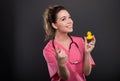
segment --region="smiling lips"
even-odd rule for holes
[[[72,25],[68,25],[65,27],[69,28],[73,28],[73,26]]]

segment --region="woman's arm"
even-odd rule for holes
[[[88,43],[86,37],[84,38],[85,40],[85,45],[84,43],[85,47],[84,50],[85,48],[85,55],[84,62],[83,71],[85,75],[89,75],[91,72],[91,66],[90,59],[90,55],[94,47],[96,41],[94,36],[92,41],[91,39],[91,42]]]
[[[91,69],[90,58],[90,54],[85,54],[84,64],[83,69],[83,71],[85,75],[89,75],[91,73]]]
[[[58,74],[62,79],[67,80],[70,76],[69,70],[68,69],[66,65],[67,56],[63,50],[58,50],[60,49],[56,48],[56,57],[58,64]]]
[[[62,79],[67,80],[70,76],[70,75],[69,71],[66,65],[60,65],[59,63],[58,68],[58,74]]]

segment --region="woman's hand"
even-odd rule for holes
[[[84,37],[85,43],[85,54],[90,54],[95,46],[96,40],[93,34],[93,39],[89,42],[88,42],[86,37]]]
[[[59,47],[55,47],[56,53],[56,58],[58,62],[58,63],[61,67],[63,64],[63,67],[66,63],[67,59],[67,55],[66,55],[64,50],[60,49],[57,48]]]
[[[66,52],[61,49],[58,49],[58,47],[55,47],[56,53],[56,57],[58,64],[58,74],[62,79],[67,80],[70,76],[69,70],[68,69],[66,65],[67,57],[68,56],[64,53]]]

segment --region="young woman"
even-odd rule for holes
[[[95,45],[95,38],[94,36],[92,41],[88,43],[86,38],[85,36],[83,41],[82,37],[72,36],[68,33],[73,32],[73,21],[70,14],[67,10],[67,9],[62,6],[58,5],[52,5],[54,6],[50,6],[45,10],[44,15],[44,27],[46,34],[46,40],[50,40],[49,41],[43,50],[43,54],[45,58],[46,62],[48,66],[48,70],[50,75],[51,81],[86,81],[85,76],[90,74],[92,68],[95,64],[91,56],[91,52],[93,49]]]

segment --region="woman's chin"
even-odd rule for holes
[[[69,33],[73,32],[73,29],[72,29],[68,31],[70,32]]]

